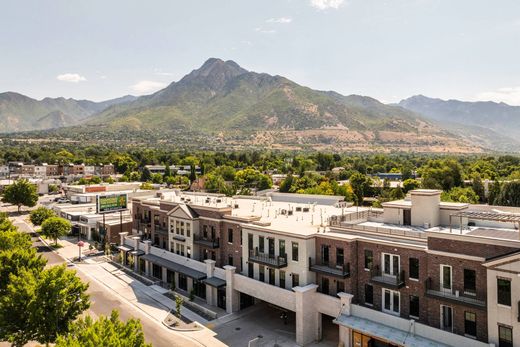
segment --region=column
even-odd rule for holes
[[[238,311],[240,307],[240,303],[239,292],[234,289],[234,279],[236,267],[228,265],[227,264],[224,268],[226,272],[226,313],[230,313]]]
[[[351,307],[353,295],[348,293],[341,292],[337,294],[340,298],[341,307],[338,316],[342,315],[351,316]],[[339,324],[338,323],[339,329],[339,342],[344,344],[342,345],[346,347],[351,347],[352,335],[352,330]]]
[[[216,293],[214,293],[214,289],[211,285],[206,285],[206,304],[216,306]],[[214,273],[215,265],[215,261],[210,259],[203,260],[206,264],[206,274],[207,278],[209,278],[213,277]]]
[[[319,323],[319,314],[315,307],[313,298],[319,285],[314,284],[310,284],[302,287],[294,287],[293,290],[295,293],[296,315],[296,341],[299,346],[303,346],[312,342],[318,339],[320,334]]]
[[[166,267],[162,267],[162,281],[163,283],[167,283],[167,269]]]
[[[124,240],[125,242],[125,238],[128,234],[128,232],[121,232],[123,233],[119,233],[120,237],[120,245],[124,245],[125,244]]]
[[[188,294],[190,294],[192,289],[193,289],[193,278],[189,277],[187,277],[187,290]]]

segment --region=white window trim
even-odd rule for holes
[[[443,318],[443,307],[449,307],[451,310],[451,332],[453,332],[453,307],[448,305],[442,305],[441,303],[440,308],[440,324],[439,328],[444,331],[448,331],[446,330],[444,330],[442,326]]]
[[[440,265],[440,287],[440,291],[452,293],[453,291],[453,269],[451,265],[441,264]],[[450,268],[450,289],[444,288],[444,276],[443,268],[446,267]]]
[[[385,276],[398,276],[401,270],[400,255],[395,254],[387,253],[382,252],[381,261],[381,274]],[[390,274],[385,273],[385,260],[384,262],[385,255],[389,255],[390,257]],[[397,257],[398,259],[398,273],[396,274],[393,273],[393,265],[392,267],[393,261],[393,257]]]
[[[398,291],[391,290],[387,288],[382,288],[382,299],[381,297],[382,303],[382,311],[388,314],[390,314],[396,316],[400,316],[400,312],[402,304],[401,299],[400,292]],[[399,311],[397,312],[393,310],[393,297],[396,292],[399,298]],[[391,293],[390,297],[390,310],[385,309],[385,290],[390,292]]]

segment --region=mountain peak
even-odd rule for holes
[[[219,75],[227,77],[235,77],[248,71],[242,68],[235,62],[231,60],[225,61],[221,59],[217,58],[209,58],[199,69],[192,71],[191,75],[199,77],[204,77],[212,75]]]

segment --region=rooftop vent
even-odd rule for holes
[[[287,212],[289,216],[293,215],[293,211],[292,210],[288,210]]]
[[[303,210],[303,212],[309,212],[309,208],[308,207],[304,207]]]
[[[296,212],[301,212],[302,211],[302,207],[296,207]]]
[[[239,204],[234,204],[234,208],[237,209],[239,208]]]

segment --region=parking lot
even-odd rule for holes
[[[295,315],[293,312],[287,312],[287,322],[281,317],[282,311],[278,308],[265,303],[261,303],[243,310],[234,315],[235,318],[225,323],[219,324],[212,328],[217,334],[217,338],[221,341],[232,347],[239,347],[248,346],[249,341],[257,338],[258,342],[257,346],[267,347],[268,346],[273,347],[277,346],[282,347],[297,347],[296,338]],[[338,343],[338,327],[331,322],[332,318],[323,320],[323,337],[322,341],[308,345],[315,347],[336,347]]]

